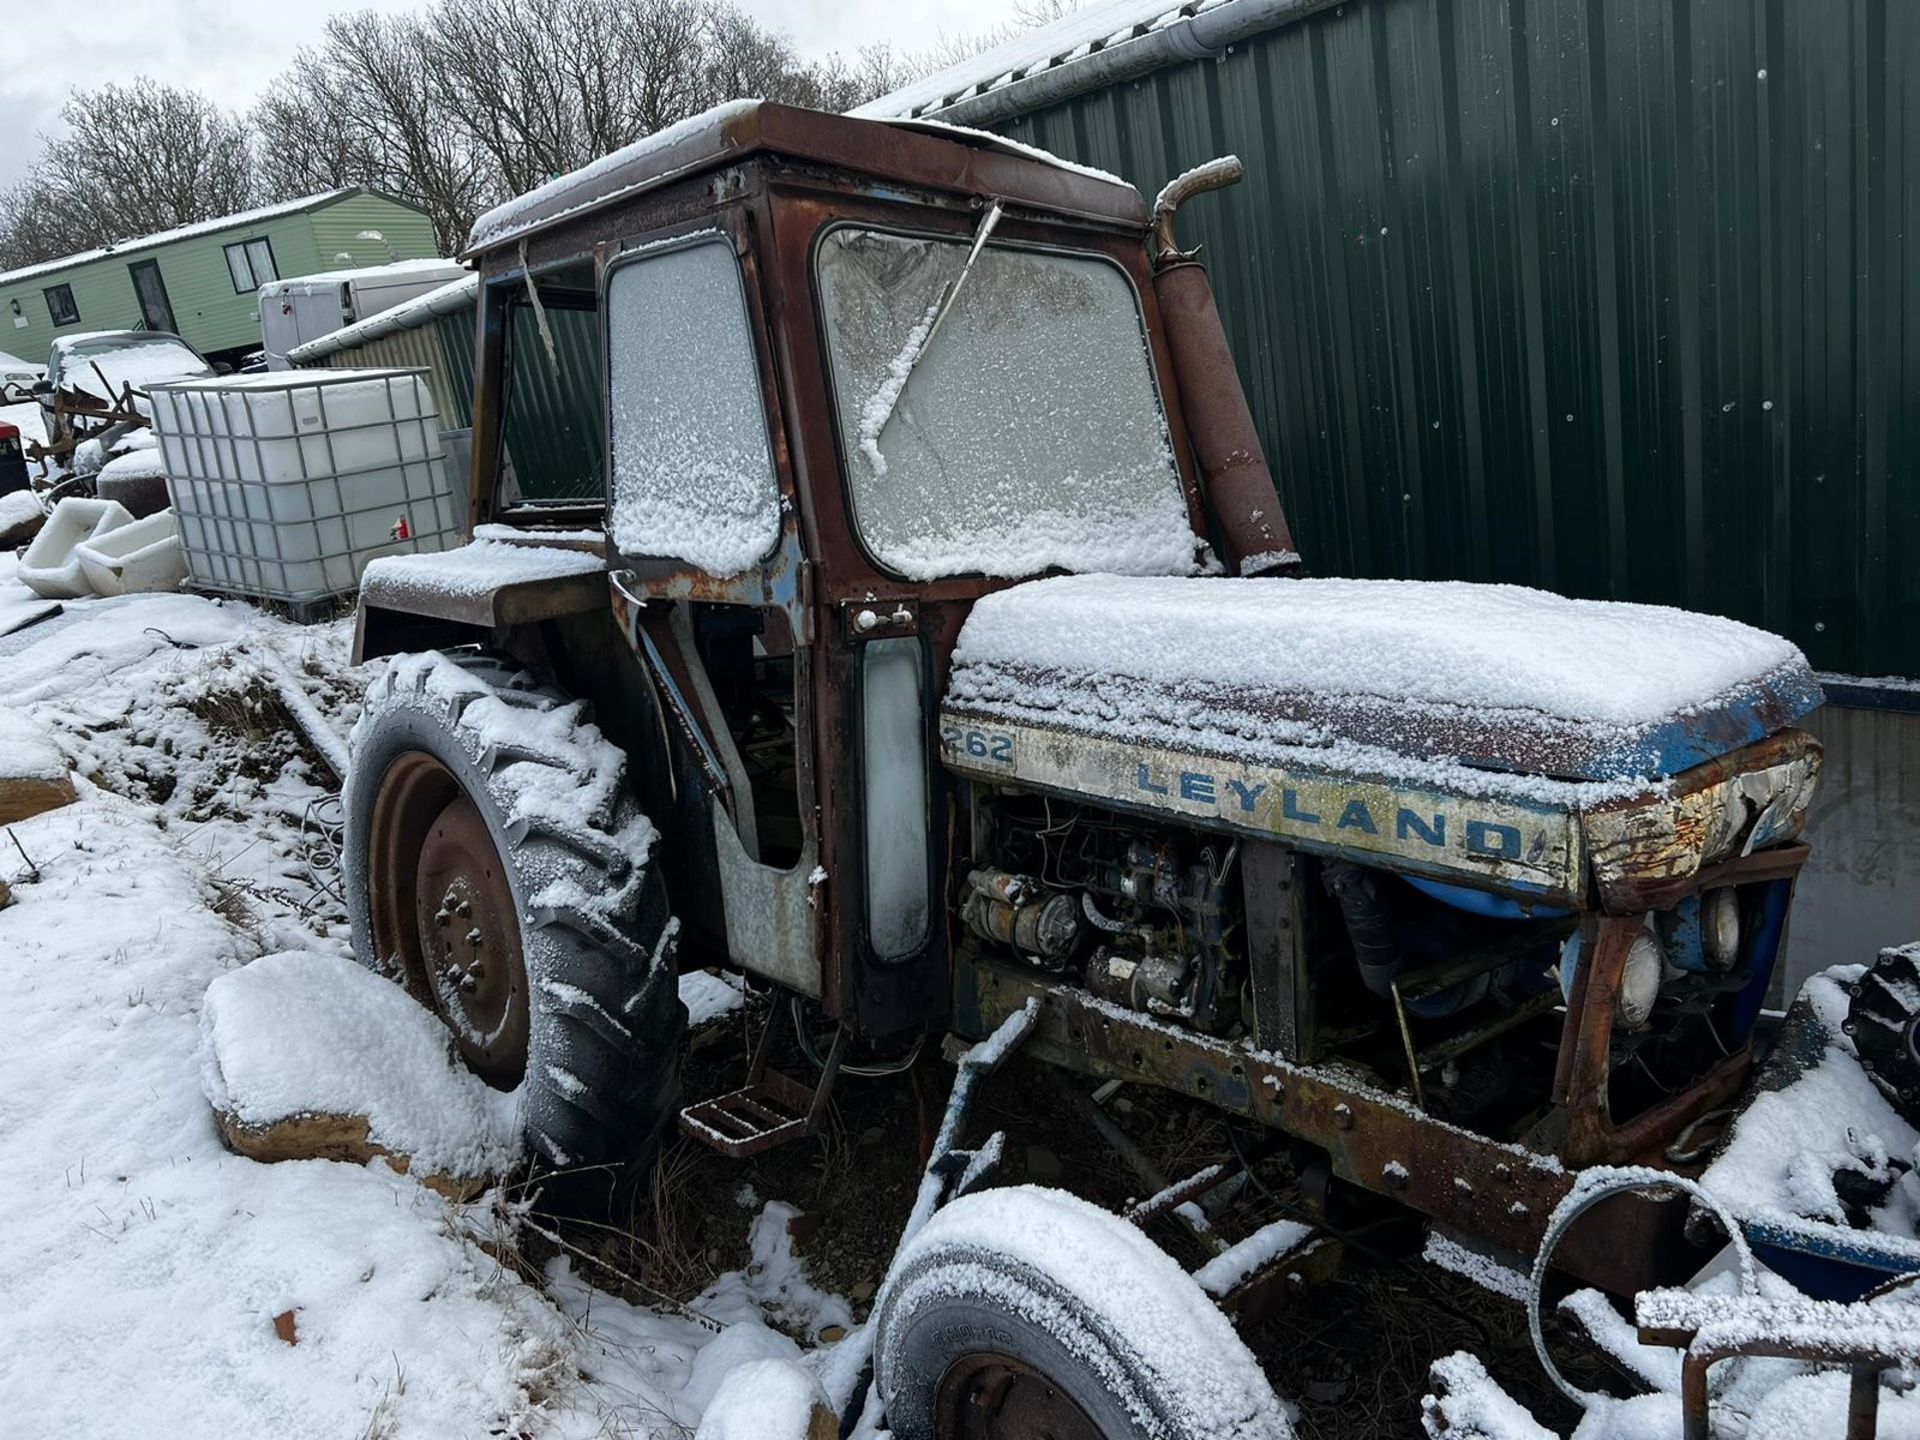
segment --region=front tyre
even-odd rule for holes
[[[649,1159],[678,1101],[685,1009],[679,1001],[665,888],[647,862],[656,835],[626,790],[624,756],[585,718],[585,708],[501,656],[467,652],[397,656],[370,690],[355,731],[345,793],[344,873],[355,949],[361,960],[400,982],[443,1020],[467,1064],[491,1086],[520,1094],[522,1128],[531,1151],[556,1168],[629,1167]]]
[[[1253,1358],[1227,1320],[1183,1270],[1132,1225],[1063,1191],[1016,1186],[962,1197],[938,1213],[903,1250],[879,1303],[876,1325],[876,1380],[890,1430],[901,1440],[1166,1440],[1284,1440],[1292,1434],[1289,1422]]]

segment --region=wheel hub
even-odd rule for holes
[[[511,1090],[525,1075],[529,1011],[520,926],[508,873],[478,806],[440,760],[416,750],[395,758],[383,775],[374,806],[369,841],[370,922],[378,955],[396,969],[412,993],[441,1016],[466,1063],[491,1086]]]
[[[526,1006],[518,990],[521,971],[517,917],[505,873],[477,805],[462,791],[437,814],[421,847],[415,875],[415,905],[421,952],[432,997],[472,1068],[492,1082],[503,1082],[523,1061],[526,1045]]]
[[[941,1381],[936,1398],[936,1440],[1106,1440],[1102,1433],[1075,1402],[1037,1369],[1010,1357],[989,1353],[963,1355],[950,1366]]]

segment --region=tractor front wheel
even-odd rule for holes
[[[876,1336],[876,1381],[890,1431],[901,1440],[1282,1440],[1293,1433],[1280,1404],[1231,1324],[1184,1271],[1132,1224],[1062,1191],[1016,1186],[964,1196],[936,1214],[900,1255],[880,1300]]]

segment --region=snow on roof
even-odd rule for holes
[[[80,252],[0,274],[0,287],[89,262],[246,226],[319,206],[348,195],[361,193],[361,187],[346,187],[254,209],[177,227],[138,238],[118,241],[106,247]]]
[[[443,286],[431,290],[333,332],[292,348],[287,353],[288,362],[296,366],[310,365],[334,353],[404,330],[419,328],[437,316],[448,314],[472,304],[477,293],[478,274],[469,272]]]
[[[914,130],[1031,159],[1087,177],[1133,189],[1130,183],[1113,173],[1066,159],[1044,149],[992,132],[927,117],[900,117],[887,121],[901,129]]]
[[[1201,12],[1217,8],[1229,0],[1185,0],[1107,0],[1015,36],[991,48],[856,108],[850,114],[866,118],[895,118],[935,112],[962,96],[1002,87],[1033,74],[1075,62]]]
[[[409,276],[443,271],[449,273],[463,269],[459,262],[437,257],[404,260],[370,266],[352,267],[281,278],[261,287],[261,297],[286,293],[294,287],[321,284],[348,283],[384,279],[402,279]]]
[[[1238,40],[1296,19],[1321,6],[1326,0],[1108,0],[1032,30],[853,110],[853,116],[881,119],[949,113],[954,117],[986,123],[1077,93],[1130,79],[1165,65],[1218,56]]]
[[[633,163],[709,131],[717,135],[728,124],[749,114],[763,102],[757,98],[725,102],[666,127],[486,211],[475,220],[466,246],[469,251],[503,242],[531,226],[535,215],[563,196],[573,202],[549,215],[540,215],[542,222],[613,198],[635,187],[633,181],[614,178]]]

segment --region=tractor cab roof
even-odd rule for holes
[[[723,104],[674,124],[486,212],[474,223],[463,258],[510,252],[533,235],[592,220],[596,213],[662,186],[763,156],[852,173],[874,189],[904,187],[983,195],[1112,225],[1144,228],[1149,214],[1140,192],[1122,180],[987,133],[924,120],[888,121],[856,119],[754,99]]]

